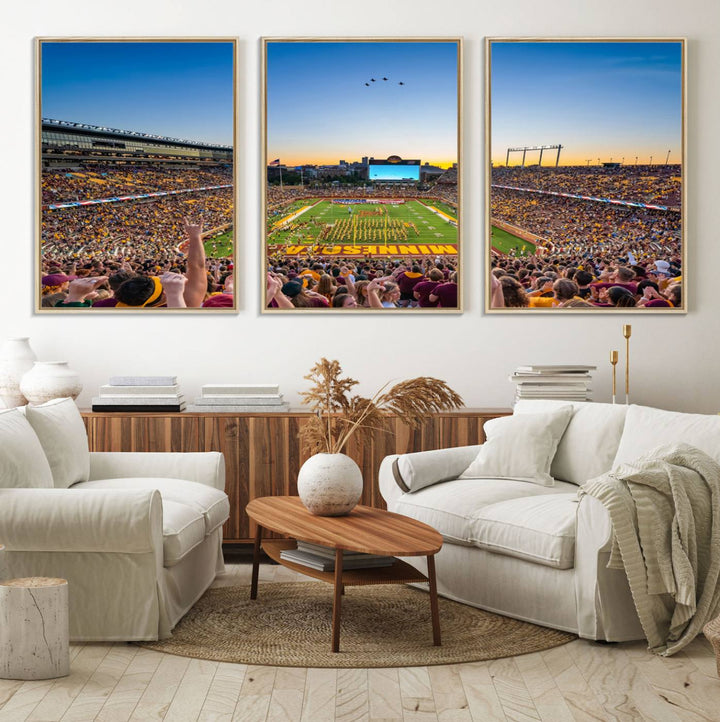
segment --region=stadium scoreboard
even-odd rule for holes
[[[420,179],[420,167],[421,163],[420,159],[403,159],[398,156],[391,156],[386,159],[377,159],[371,158],[368,162],[368,180],[389,183],[395,182],[400,183],[418,183]]]

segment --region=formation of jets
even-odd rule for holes
[[[364,82],[365,86],[370,87],[370,84],[373,83],[377,82],[377,79],[371,77],[370,82]],[[390,80],[386,77],[382,77],[381,80],[383,81],[387,81]],[[404,82],[400,81],[399,83],[398,81],[398,85],[403,86]]]

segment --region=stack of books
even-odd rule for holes
[[[180,391],[176,376],[117,376],[110,378],[109,384],[100,387],[100,395],[92,399],[92,410],[100,412],[116,411],[121,412],[144,412],[148,411],[167,412],[182,412],[186,407],[183,395]]]
[[[265,413],[270,412],[285,412],[289,410],[289,404],[283,401],[283,395],[279,393],[279,386],[271,384],[209,384],[202,387],[202,395],[196,398],[191,410],[199,412]]]
[[[517,385],[515,399],[553,399],[571,401],[592,401],[591,376],[591,371],[595,370],[597,366],[571,365],[528,365],[518,367],[514,373],[508,378]]]
[[[335,565],[335,549],[312,543],[298,540],[296,549],[283,550],[280,554],[281,558],[319,571],[334,571]],[[386,567],[391,566],[395,561],[395,557],[368,554],[352,551],[343,551],[343,570]]]

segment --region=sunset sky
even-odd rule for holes
[[[233,45],[229,42],[57,42],[47,41],[42,43],[41,112],[44,117],[224,145],[233,145]]]
[[[641,163],[664,163],[669,149],[669,163],[680,163],[682,148],[682,70],[680,42],[599,41],[595,42],[512,42],[494,41],[491,46],[491,156],[493,164],[505,165],[507,147],[563,144],[560,165],[591,165],[612,160],[628,164]],[[544,151],[543,165],[554,164],[556,151]],[[522,153],[511,153],[510,165],[520,165]],[[537,164],[539,152],[527,155],[526,164]]]
[[[457,116],[458,110],[457,65],[457,42],[293,42],[271,41],[267,43],[268,162],[278,158],[284,165],[335,164],[338,160],[359,161],[363,155],[384,158],[394,155],[448,167],[457,160]]]

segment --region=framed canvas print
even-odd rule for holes
[[[37,227],[36,310],[45,313],[74,312],[78,313],[160,311],[234,312],[237,308],[233,286],[235,262],[236,70],[236,40],[228,38],[38,38],[37,42]]]
[[[261,308],[267,313],[393,311],[404,314],[455,312],[462,310],[459,282],[461,250],[460,174],[461,40],[456,38],[264,38],[263,43],[264,87],[263,145],[264,175],[264,222]]]
[[[591,312],[684,313],[687,309],[685,206],[685,41],[681,39],[552,39],[496,38],[486,40],[486,311],[492,313]]]

